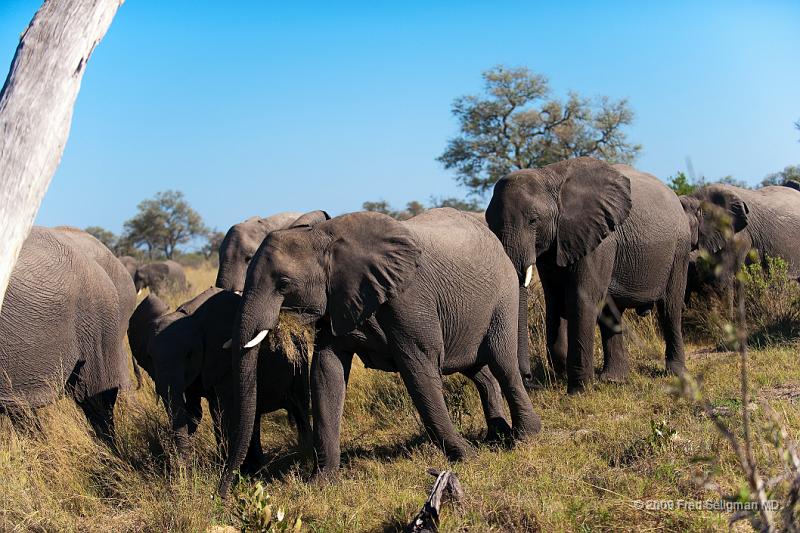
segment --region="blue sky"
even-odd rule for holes
[[[637,116],[628,136],[645,147],[635,166],[663,178],[685,168],[690,156],[696,173],[712,178],[729,175],[754,183],[769,173],[800,162],[800,134],[792,125],[800,116],[800,2],[675,1],[671,2],[474,2],[305,2],[169,0],[127,0],[90,61],[76,107],[71,133],[61,165],[40,210],[37,224],[101,225],[118,232],[142,199],[169,188],[182,190],[209,225],[223,229],[248,216],[286,210],[326,209],[335,214],[359,209],[363,201],[385,199],[399,207],[409,200],[466,194],[435,159],[458,129],[449,109],[454,98],[482,89],[481,72],[497,64],[525,66],[548,77],[556,96],[573,89],[586,96],[627,97]],[[20,36],[41,0],[1,0],[0,5],[0,61],[4,74]]]

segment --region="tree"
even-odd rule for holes
[[[439,198],[431,197],[431,207],[449,207],[463,211],[480,212],[485,211],[481,204],[477,199],[461,199],[453,197]]]
[[[44,2],[21,37],[7,77],[0,93],[0,218],[0,240],[4,246],[0,259],[0,306],[21,247],[30,230],[42,199],[59,164],[69,133],[73,108],[88,61],[94,49],[104,36],[122,0],[61,0]]]
[[[668,177],[667,183],[668,187],[674,191],[678,195],[687,195],[693,193],[700,185],[696,183],[692,183],[688,178],[684,172],[680,171],[675,176]]]
[[[426,208],[423,204],[417,201],[411,201],[406,204],[406,208],[402,210],[394,210],[387,201],[383,200],[378,201],[368,201],[363,203],[362,206],[363,210],[382,213],[392,217],[398,220],[406,220],[424,212]]]
[[[730,175],[718,179],[715,183],[724,184],[746,189],[749,189],[750,187],[744,180],[737,179]]]
[[[182,192],[169,190],[157,193],[153,199],[144,200],[137,205],[138,211],[136,216],[125,222],[126,237],[136,246],[146,246],[148,257],[152,258],[154,250],[160,250],[167,259],[172,259],[178,246],[190,241],[192,238],[206,234],[207,230],[199,214],[188,205]]]
[[[210,259],[213,254],[218,253],[222,242],[226,233],[216,230],[209,231],[206,236],[207,241],[205,245],[201,248],[201,252],[206,259]]]
[[[772,185],[782,185],[791,180],[796,181],[800,181],[800,166],[795,165],[791,165],[786,167],[781,171],[769,174],[760,182],[760,187],[764,187]]]
[[[114,233],[99,226],[89,226],[84,229],[84,231],[95,237],[109,249],[116,254],[117,252],[118,238]]]
[[[456,171],[456,180],[470,189],[471,194],[485,194],[499,178],[514,170],[543,166],[563,159],[580,156],[593,156],[611,162],[632,162],[641,147],[628,142],[623,128],[632,123],[634,115],[625,99],[613,101],[604,96],[592,101],[571,92],[565,102],[551,97],[547,79],[524,68],[507,68],[499,66],[483,73],[485,90],[482,96],[468,95],[456,99],[451,110],[458,120],[461,132],[459,136],[449,140],[445,151],[438,159],[445,167]]]

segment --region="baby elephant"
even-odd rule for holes
[[[170,290],[185,290],[187,287],[186,277],[183,267],[175,261],[168,260],[166,261],[149,263],[139,266],[133,275],[134,283],[138,294],[145,288],[150,288],[150,291],[158,294]]]
[[[235,405],[237,381],[231,370],[231,355],[225,343],[230,338],[234,319],[239,307],[241,297],[233,292],[210,288],[169,314],[167,306],[156,295],[150,295],[138,305],[130,320],[128,337],[135,360],[154,380],[157,394],[163,401],[171,419],[172,429],[178,451],[184,456],[188,448],[189,436],[195,432],[202,416],[201,398],[206,398],[213,418],[218,445],[224,442],[223,432],[235,427],[236,421],[229,419],[237,413]],[[308,368],[305,362],[295,364],[282,354],[272,350],[265,343],[259,353],[257,373],[257,411],[259,415],[285,408],[297,426],[300,447],[310,447]],[[252,471],[264,464],[260,441],[260,416],[256,416],[253,435],[243,469]]]

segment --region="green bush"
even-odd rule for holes
[[[789,276],[787,262],[780,258],[766,257],[766,268],[758,261],[742,266],[737,276],[742,285],[745,302],[745,313],[748,329],[748,342],[755,346],[762,346],[800,339],[800,284]],[[735,349],[735,335],[732,290],[719,295],[710,293],[693,295],[684,313],[684,330],[688,338],[699,343],[712,343],[718,348],[728,350]]]

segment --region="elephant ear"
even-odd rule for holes
[[[303,226],[313,227],[320,223],[331,219],[330,215],[325,210],[316,210],[304,214],[299,217],[288,227],[290,228],[305,227]]]
[[[583,157],[550,165],[545,169],[554,173],[563,181],[559,194],[559,216],[556,229],[557,253],[556,259],[559,266],[567,266],[584,257],[598,246],[600,242],[625,221],[631,211],[631,187],[629,178],[610,165],[592,158]]]
[[[701,207],[701,201],[695,197],[683,195],[679,197],[680,201],[689,223],[691,236],[691,249],[694,250],[698,248],[699,238],[699,231],[702,221],[703,214]]]
[[[698,246],[712,253],[720,252],[732,235],[745,229],[748,223],[749,208],[744,200],[735,192],[723,187],[711,186],[696,193],[696,197],[701,201],[702,216],[700,229]]]
[[[378,306],[400,293],[415,275],[421,251],[410,231],[401,223],[386,215],[369,212],[361,212],[337,217],[319,227],[330,236],[331,241],[327,248],[328,308],[333,335],[343,335],[353,330],[377,310]]]

